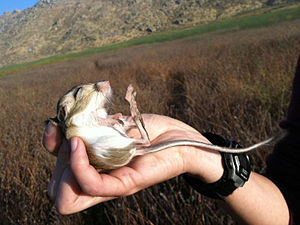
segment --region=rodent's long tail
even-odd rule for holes
[[[219,146],[202,142],[195,141],[189,140],[176,140],[163,143],[162,143],[148,147],[139,149],[136,150],[136,155],[143,155],[149,153],[155,152],[166,149],[167,148],[178,146],[193,146],[217,151],[221,152],[230,153],[242,153],[251,151],[265,145],[267,145],[278,141],[285,137],[287,132],[283,130],[276,135],[268,139],[248,147],[244,148],[233,149]]]

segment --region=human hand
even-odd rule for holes
[[[104,173],[98,173],[89,163],[84,144],[80,138],[71,138],[69,147],[67,140],[63,139],[60,130],[52,125],[47,125],[43,138],[43,143],[46,149],[57,156],[57,162],[48,189],[49,196],[54,200],[58,211],[62,214],[71,214],[85,209],[99,203],[121,196],[126,196],[153,185],[175,177],[183,173],[190,173],[195,175],[207,182],[212,182],[220,178],[223,172],[222,170],[220,154],[209,150],[199,150],[199,148],[183,146],[174,147],[158,152],[136,157],[126,166]],[[149,114],[144,114],[143,119],[152,144],[181,139],[202,141],[203,142],[208,142],[200,133],[193,128],[180,121],[164,116]],[[131,129],[128,134],[131,137],[139,138],[139,133],[137,129]],[[130,116],[124,119],[130,119]]]

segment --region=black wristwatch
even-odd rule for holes
[[[217,181],[213,183],[205,183],[198,179],[187,174],[184,174],[183,176],[187,183],[188,183],[198,192],[203,195],[216,199],[223,199],[227,196],[231,194],[239,187],[243,186],[244,184],[249,178],[251,171],[251,165],[250,160],[247,154],[243,153],[237,153],[239,154],[231,153],[221,153],[223,161],[224,168],[224,172],[221,178]],[[225,139],[218,135],[210,133],[204,133],[203,135],[213,144],[230,148],[241,148],[241,146],[236,142],[229,139]]]

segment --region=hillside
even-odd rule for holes
[[[68,53],[98,46],[97,47],[117,42],[125,41],[133,38],[150,34],[153,32],[166,30],[208,22],[233,16],[238,13],[284,2],[290,2],[290,0],[226,0],[222,1],[208,0],[174,0],[170,1],[162,0],[116,0],[112,1],[106,0],[40,0],[34,7],[21,11],[17,10],[12,13],[7,12],[0,16],[0,67],[13,64],[26,62],[54,55]]]

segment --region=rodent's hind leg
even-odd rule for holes
[[[131,115],[135,123],[138,128],[141,135],[141,139],[136,139],[140,141],[137,144],[139,143],[146,146],[150,145],[150,141],[149,136],[145,128],[145,126],[141,115],[137,107],[137,104],[135,99],[136,95],[136,92],[131,84],[128,87],[125,98],[129,103],[130,105],[130,109]]]

